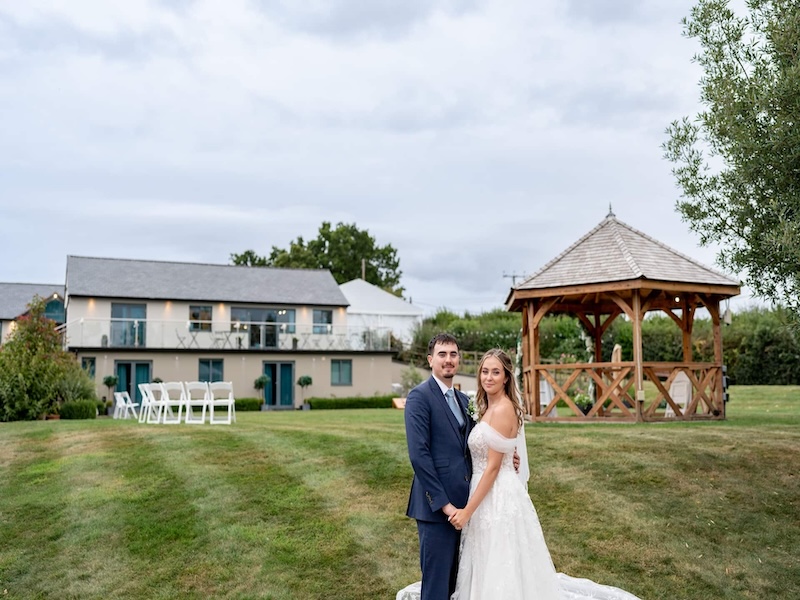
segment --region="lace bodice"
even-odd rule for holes
[[[513,455],[517,440],[513,438],[506,438],[499,433],[486,423],[480,422],[473,429],[468,440],[468,445],[471,453],[473,466],[473,476],[479,476],[485,471],[488,461],[488,455],[490,447],[504,454],[501,465],[501,471],[509,471],[515,473],[513,462]]]

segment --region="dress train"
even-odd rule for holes
[[[526,485],[513,468],[513,453],[521,438],[524,449],[524,435],[515,439],[506,438],[482,421],[473,429],[468,441],[473,461],[473,475],[471,483],[471,494],[475,490],[487,465],[489,448],[504,453],[500,470],[492,487],[463,530],[457,585],[451,600],[637,600],[635,596],[623,590],[584,579],[570,577],[555,570],[536,511],[527,492]]]

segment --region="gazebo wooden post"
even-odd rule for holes
[[[598,312],[594,314],[594,320],[595,322],[593,332],[594,336],[595,354],[595,362],[602,362],[602,334],[604,330],[601,326],[601,316]]]
[[[594,340],[594,362],[603,362],[602,351],[602,336],[604,329],[601,325],[601,316],[599,311],[594,313],[594,327],[592,332]],[[598,389],[596,385],[594,388],[594,396],[592,399],[593,404],[598,398]],[[597,374],[602,378],[602,371],[596,370]],[[599,407],[598,414],[602,414],[603,407]]]
[[[540,337],[539,324],[535,317],[538,303],[534,303],[530,306],[528,315],[529,323],[529,330],[531,334],[531,353],[532,359],[531,380],[532,384],[531,388],[532,392],[529,401],[532,405],[535,416],[540,416],[541,409],[539,400],[540,396],[540,380],[539,373],[536,367],[540,366]]]
[[[634,289],[632,296],[632,307],[633,317],[632,321],[633,335],[633,351],[635,367],[636,405],[636,421],[643,421],[643,406],[644,402],[643,373],[642,336],[642,324],[641,301],[640,290]]]
[[[719,376],[716,381],[715,392],[717,407],[720,411],[722,418],[725,418],[726,408],[723,381],[724,375],[722,367],[724,362],[721,329],[721,321],[719,307],[719,298],[715,298],[706,304],[707,308],[712,320],[712,326],[714,349],[714,361],[719,367]]]
[[[535,418],[539,416],[540,410],[539,403],[533,400],[539,396],[539,382],[534,365],[539,363],[539,332],[533,321],[533,317],[535,313],[535,304],[533,300],[523,304],[523,365],[526,412]]]
[[[693,326],[693,320],[694,314],[689,305],[689,298],[685,296],[681,300],[682,318],[682,339],[683,361],[686,362],[692,362],[692,352],[691,337]]]

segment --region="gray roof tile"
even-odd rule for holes
[[[256,267],[119,259],[67,256],[66,291],[73,296],[165,300],[202,301],[292,305],[348,306],[348,302],[329,270],[263,268]]]
[[[571,286],[598,283],[643,279],[729,286],[739,286],[739,281],[721,273],[669,247],[655,239],[618,220],[611,214],[597,226],[515,288],[519,290]]]
[[[27,306],[35,296],[46,298],[56,293],[63,298],[64,296],[64,285],[54,284],[5,283],[0,283],[0,320],[14,320],[27,311]]]

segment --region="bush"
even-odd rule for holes
[[[63,403],[60,408],[60,413],[61,419],[95,419],[97,414],[97,403],[92,400],[78,400]]]
[[[324,398],[310,398],[306,401],[314,409],[326,410],[333,409],[373,408],[392,408],[394,396],[392,394],[383,396],[362,397]]]
[[[64,373],[58,387],[58,395],[60,399],[66,402],[80,400],[96,400],[95,384],[89,376],[83,369],[67,368]],[[98,402],[98,409],[103,413],[104,409]]]
[[[54,411],[63,392],[62,383],[71,370],[81,370],[74,356],[63,350],[61,335],[53,322],[45,316],[45,301],[36,296],[29,305],[29,311],[17,320],[17,325],[0,351],[0,421],[32,420]]]
[[[259,411],[263,401],[259,398],[236,398],[235,401],[235,410],[238,412],[255,411]]]
[[[403,390],[403,397],[407,396],[408,392],[423,381],[423,376],[412,362],[407,368],[402,371],[401,376],[401,383]]]

